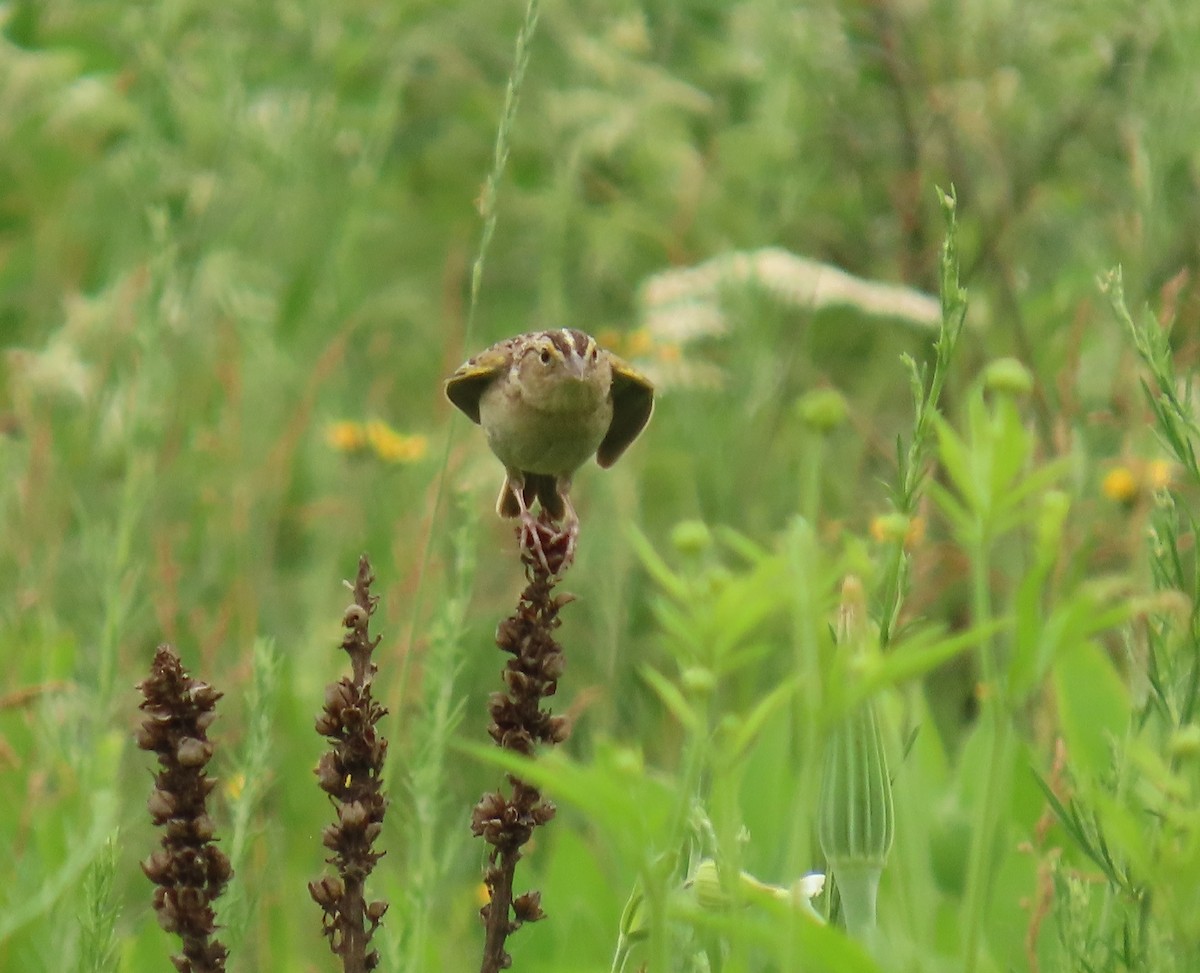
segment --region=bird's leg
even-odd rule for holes
[[[517,503],[519,520],[518,533],[519,543],[523,553],[528,553],[534,557],[547,574],[554,574],[550,567],[542,542],[542,537],[548,526],[544,524],[530,512],[525,499],[523,481],[513,481],[510,475],[511,493]]]
[[[579,531],[579,519],[570,498],[571,480],[569,476],[561,476],[551,482],[553,493],[549,498],[544,492],[540,493],[541,509],[538,525],[542,532],[541,544],[550,572],[559,577],[573,564]],[[561,511],[556,517],[554,511]]]
[[[561,490],[560,496],[564,504],[565,511],[561,523],[562,525],[558,536],[566,539],[565,548],[556,574],[560,574],[573,564],[580,527],[579,519],[572,503],[568,492]]]

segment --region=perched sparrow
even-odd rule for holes
[[[574,328],[522,334],[497,343],[461,365],[446,382],[445,391],[449,400],[485,431],[490,448],[504,465],[507,473],[496,507],[501,517],[520,517],[522,545],[534,548],[543,567],[550,573],[536,521],[529,509],[536,497],[546,518],[562,523],[567,546],[559,572],[572,562],[579,522],[568,495],[575,471],[593,454],[604,469],[612,465],[645,427],[653,408],[653,385],[620,358],[600,348],[592,337]]]

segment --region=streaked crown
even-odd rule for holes
[[[557,329],[538,332],[532,332],[524,336],[527,343],[524,355],[537,354],[541,363],[547,365],[556,360],[565,364],[576,362],[583,364],[597,362],[600,352],[599,347],[593,338],[586,333],[577,329]]]

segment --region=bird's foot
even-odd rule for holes
[[[548,576],[560,576],[573,564],[579,530],[578,519],[569,518],[561,526],[550,520],[543,510],[536,518],[527,510],[520,518],[517,530],[523,561],[536,572],[540,569]]]

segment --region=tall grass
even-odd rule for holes
[[[0,642],[1,837],[0,969],[159,970],[172,947],[150,914],[146,760],[132,744],[138,682],[162,640],[226,694],[214,726],[215,816],[236,869],[227,907],[233,970],[316,969],[331,961],[304,886],[320,869],[319,831],[329,819],[312,779],[323,686],[339,674],[340,581],[369,550],[380,596],[377,692],[390,710],[389,810],[373,892],[393,904],[377,939],[387,969],[462,969],[479,962],[481,850],[469,838],[470,808],[497,774],[481,736],[497,667],[490,635],[517,592],[511,535],[489,515],[499,469],[478,436],[451,438],[440,383],[466,352],[530,327],[583,326],[656,378],[660,403],[649,430],[614,470],[577,477],[583,531],[561,635],[568,667],[555,707],[575,728],[562,753],[520,767],[561,809],[521,868],[549,916],[511,941],[515,970],[1005,969],[1188,970],[1196,967],[1196,691],[1195,447],[1197,107],[1187,100],[1200,13],[1181,1],[1130,11],[1115,1],[1024,12],[982,0],[950,5],[540,2],[535,36],[522,3],[120,3],[14,0],[0,7]],[[825,869],[816,831],[823,747],[837,721],[868,700],[877,712],[894,794],[895,840],[881,877],[875,932],[847,937],[832,890],[812,901],[825,926],[791,892],[807,871]],[[940,295],[963,326],[950,354],[925,325],[867,302],[795,299],[813,282],[788,276],[823,263],[843,270],[853,295],[902,284],[908,307]],[[862,652],[845,652],[834,635],[848,575],[868,593]],[[956,188],[957,280],[947,277],[941,186]],[[646,298],[670,268],[696,268],[669,309]],[[1120,262],[1124,273],[1100,293],[1096,273]]]

